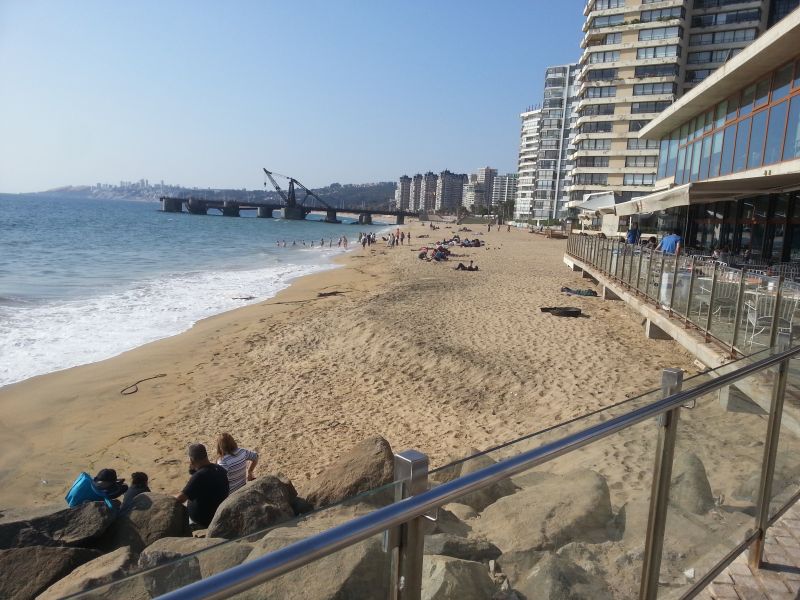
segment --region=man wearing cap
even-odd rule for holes
[[[178,501],[182,503],[186,502],[189,515],[192,522],[204,527],[208,527],[218,507],[229,494],[229,485],[227,472],[224,468],[209,461],[205,445],[199,444],[192,444],[189,448],[190,472],[191,476],[183,491],[175,496]]]
[[[128,489],[128,485],[124,484],[124,479],[118,479],[115,469],[101,469],[93,479],[94,485],[101,494],[110,499],[114,499],[125,493]]]

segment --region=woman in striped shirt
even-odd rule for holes
[[[253,472],[258,462],[258,453],[243,448],[239,448],[233,437],[228,433],[222,433],[218,438],[217,442],[218,464],[226,469],[229,481],[229,493],[233,493],[234,491],[243,487],[247,481],[251,481],[255,479]]]

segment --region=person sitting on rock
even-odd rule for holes
[[[105,497],[111,499],[117,498],[123,494],[128,490],[128,486],[124,483],[124,479],[118,479],[115,469],[101,469],[93,480],[95,486],[100,493]]]
[[[245,486],[246,481],[251,481],[255,480],[254,470],[258,462],[258,456],[257,452],[238,447],[237,443],[229,433],[222,433],[218,438],[217,442],[218,464],[227,470],[229,485],[229,492],[231,493]]]
[[[134,472],[131,477],[131,485],[125,493],[123,497],[122,506],[122,510],[129,508],[133,499],[140,494],[151,491],[148,486],[148,477],[146,473],[140,472]]]
[[[178,501],[187,505],[190,522],[201,527],[208,527],[218,507],[229,496],[229,485],[227,472],[224,468],[209,461],[207,451],[203,444],[195,443],[189,447],[190,472],[191,476],[183,490],[175,496]]]

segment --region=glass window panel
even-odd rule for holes
[[[767,111],[761,111],[753,116],[749,148],[748,153],[747,168],[753,168],[761,165],[763,157],[763,151],[766,129],[767,115]]]
[[[697,117],[695,128],[695,133],[694,137],[697,138],[702,135],[705,123],[705,115],[701,115]]]
[[[669,141],[668,137],[661,140],[660,147],[658,169],[658,178],[660,179],[666,176],[668,155]]]
[[[791,63],[776,71],[773,83],[771,101],[775,102],[781,99],[787,95],[789,91],[792,79],[793,68],[793,64]]]
[[[751,120],[748,118],[738,124],[733,164],[733,172],[738,172],[744,170],[747,159],[747,150]]]
[[[699,176],[699,171],[701,159],[701,143],[702,142],[698,141],[693,144],[690,180],[693,181],[697,181]]]
[[[726,122],[736,118],[738,109],[739,101],[739,95],[738,93],[731,96],[727,101],[727,107]]]
[[[705,121],[704,132],[709,132],[713,126],[714,122],[714,111],[712,110],[706,113]]]
[[[690,140],[694,139],[695,135],[697,120],[697,118],[693,118],[690,123],[689,126],[689,131],[688,140]]]
[[[775,203],[773,211],[773,218],[779,220],[784,220],[787,216],[788,210],[789,194],[775,194]]]
[[[755,98],[754,107],[758,107],[766,104],[769,98],[770,82],[770,77],[766,77],[757,83],[756,86]]]
[[[695,145],[691,144],[687,146],[687,150],[684,168],[683,173],[683,183],[690,181],[690,172],[691,168],[692,156],[694,146]]]
[[[783,160],[786,161],[800,156],[800,96],[796,96],[792,98],[788,116],[788,122],[785,141],[783,151]]]
[[[721,162],[720,175],[725,175],[731,172],[732,159],[734,152],[735,141],[736,125],[731,125],[725,128],[724,132],[723,149]]]
[[[685,145],[687,141],[688,132],[689,128],[689,124],[685,123],[681,126],[680,131],[680,145]]]
[[[676,178],[676,183],[681,184],[685,182],[683,178],[683,174],[686,155],[686,148],[680,148],[678,152],[677,159],[675,176]]]
[[[708,179],[708,174],[711,151],[712,136],[705,136],[702,141],[702,147],[700,165],[699,174],[698,176],[700,180]]]
[[[739,115],[742,116],[749,114],[752,110],[753,101],[755,97],[756,91],[756,84],[753,84],[744,90],[742,96],[740,110]]]
[[[795,69],[793,87],[795,88],[800,87],[800,60],[799,60],[795,62]]]
[[[668,158],[666,176],[671,177],[675,175],[675,171],[676,161],[678,150],[678,134],[676,130],[672,135],[669,145],[669,154]]]
[[[716,116],[715,127],[717,128],[721,127],[724,123],[726,119],[727,109],[728,105],[728,101],[724,100],[717,105],[716,110]]]
[[[723,139],[723,131],[719,131],[713,135],[713,136],[709,174],[709,178],[714,178],[720,174]]]
[[[763,162],[765,165],[775,163],[781,161],[781,152],[787,112],[788,102],[782,102],[779,104],[771,107]]]

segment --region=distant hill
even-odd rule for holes
[[[221,199],[247,201],[265,200],[280,201],[278,193],[274,191],[233,189],[188,188],[180,186],[131,183],[124,186],[67,186],[21,196],[91,198],[103,200],[156,201],[162,196],[187,197],[192,196],[210,199]],[[343,184],[335,183],[313,190],[321,199],[335,207],[340,206],[374,208],[386,208],[393,200],[395,188],[394,181],[362,184]],[[297,195],[300,200],[303,196],[303,191],[298,188]]]

